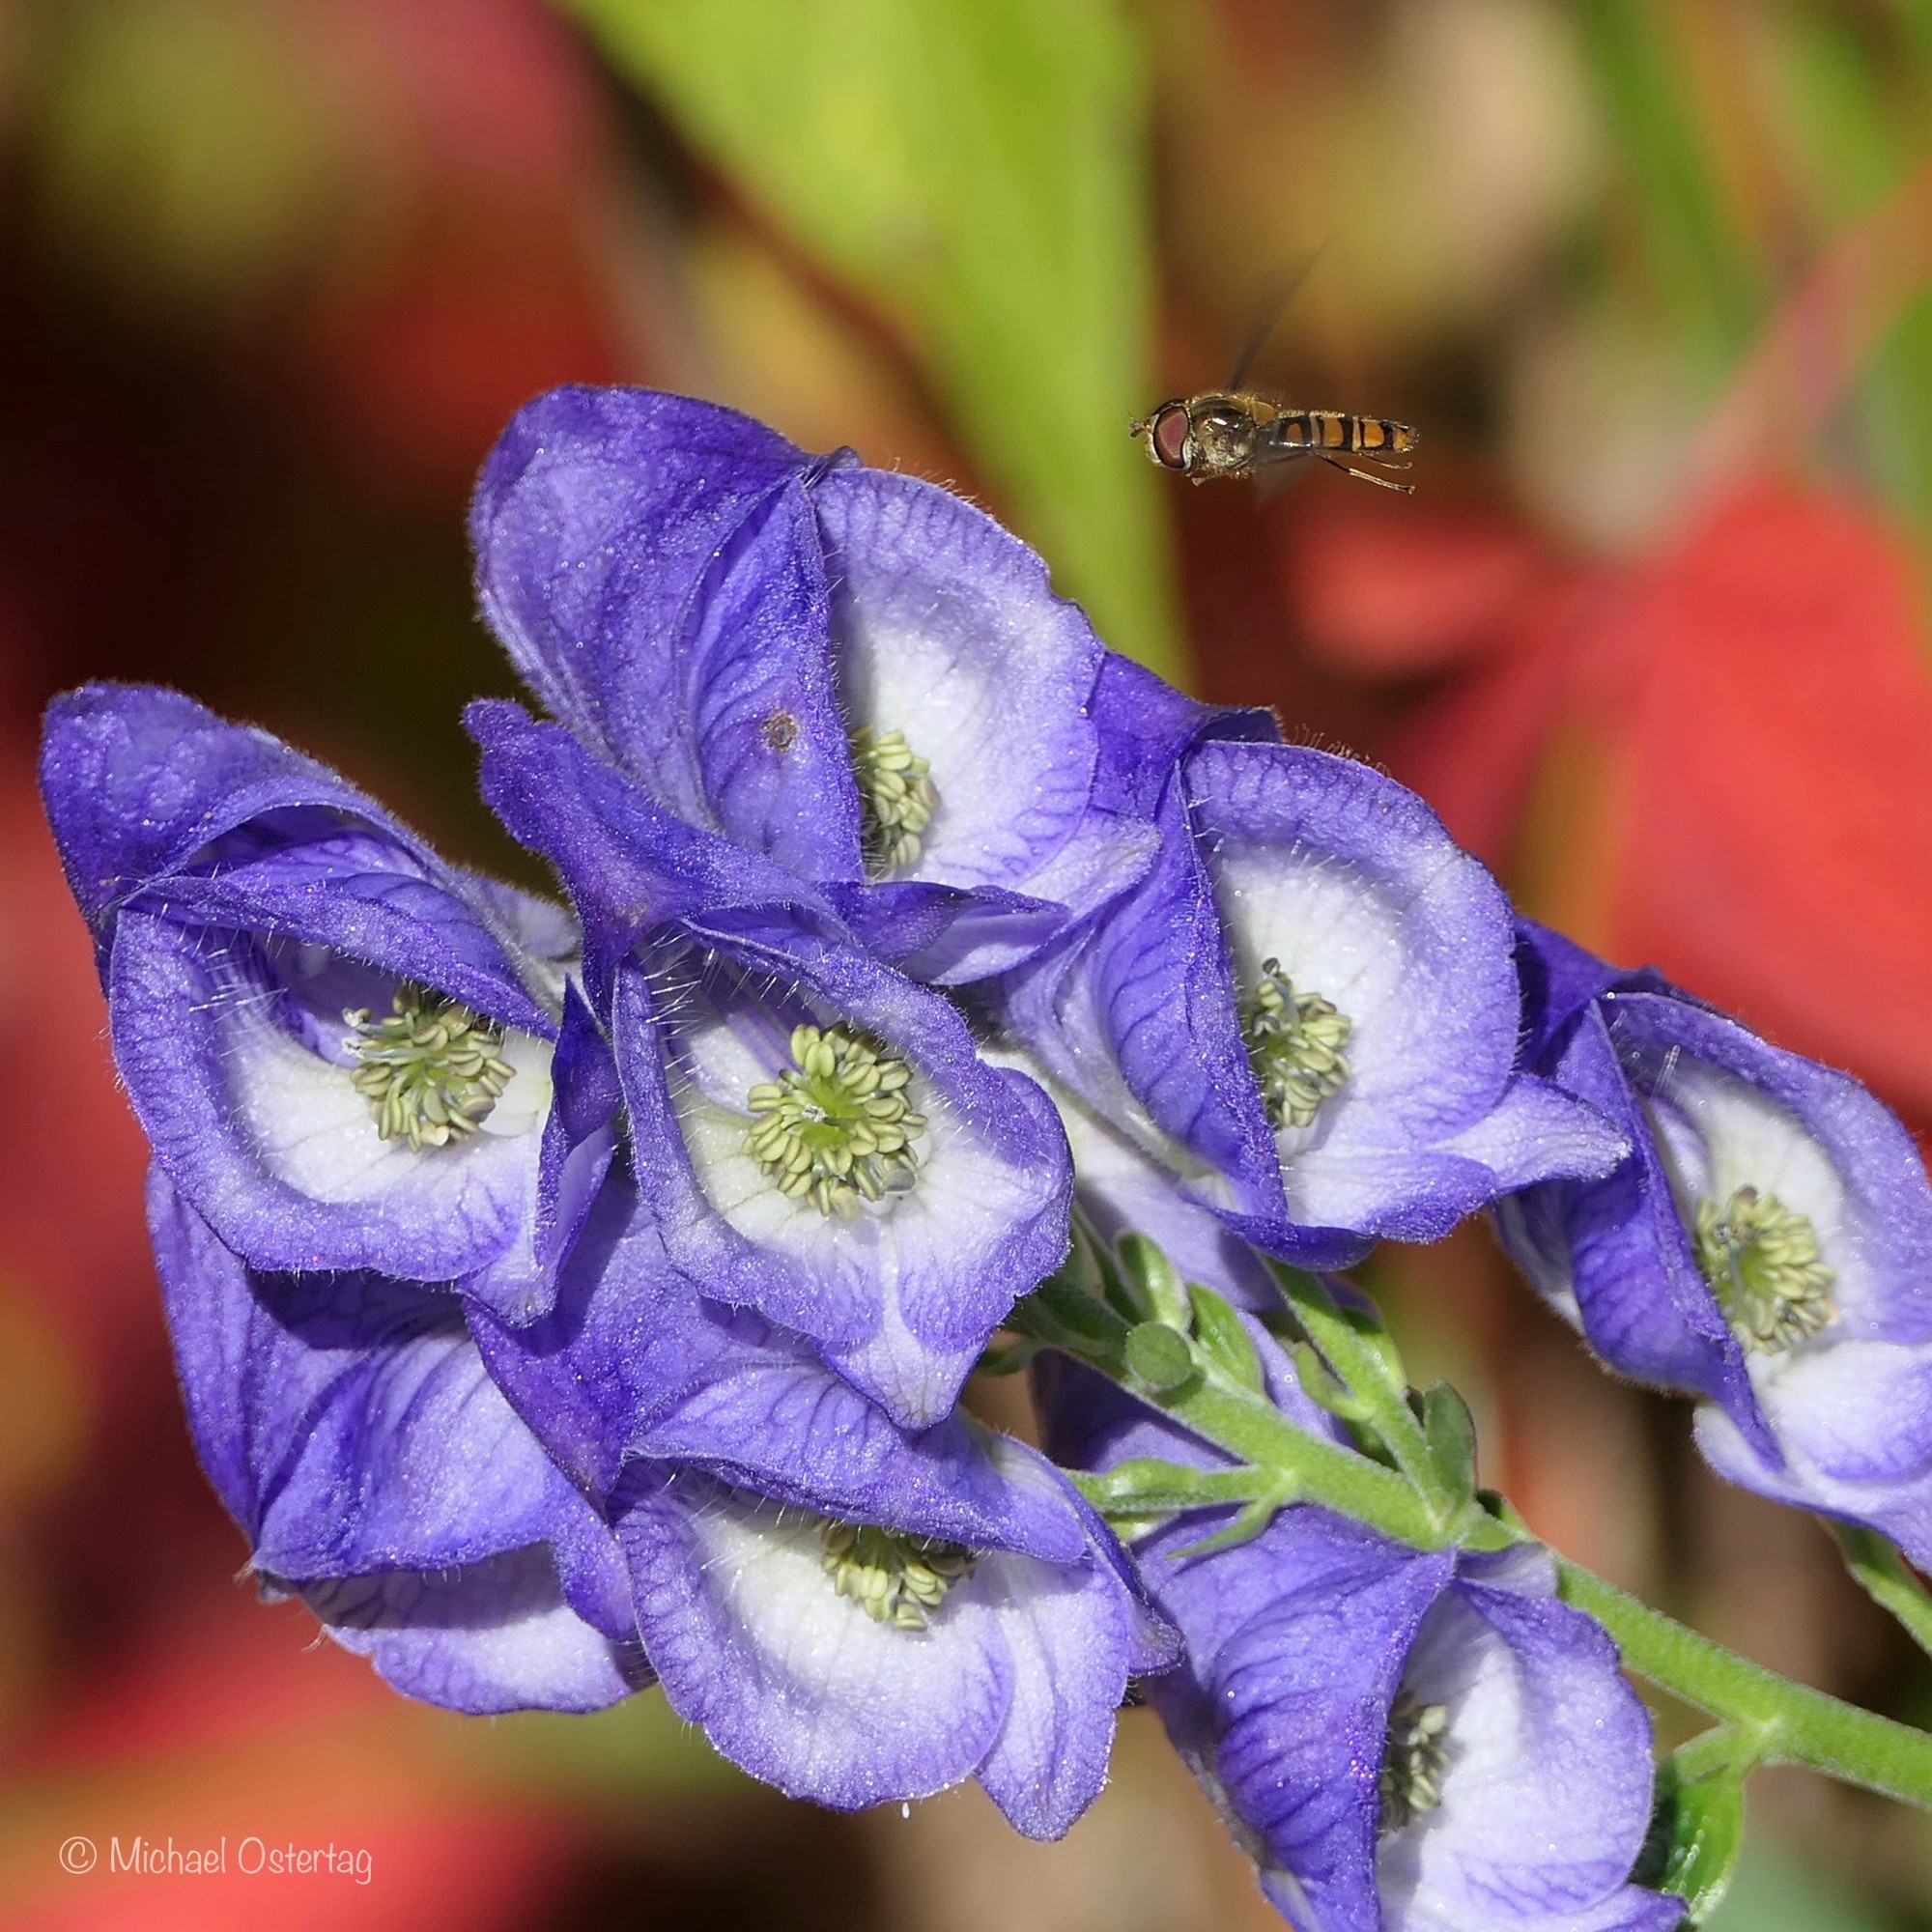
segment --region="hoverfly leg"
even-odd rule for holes
[[[1321,458],[1324,463],[1350,475],[1400,494],[1409,495],[1414,494],[1415,485],[1393,480],[1354,467],[1331,455],[1324,455]]]

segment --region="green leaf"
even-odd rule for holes
[[[1582,43],[1632,194],[1637,229],[1657,296],[1696,374],[1713,384],[1728,372],[1764,316],[1768,279],[1727,192],[1718,155],[1719,136],[1700,108],[1693,59],[1682,42],[1675,12],[1661,0],[1585,0],[1577,13]]]
[[[1295,1500],[1295,1492],[1290,1488],[1255,1498],[1242,1507],[1232,1521],[1220,1529],[1171,1553],[1171,1561],[1181,1562],[1240,1547],[1252,1541],[1266,1530],[1280,1511]]]
[[[1069,1472],[1083,1494],[1118,1530],[1131,1538],[1159,1527],[1184,1513],[1239,1504],[1238,1512],[1227,1525],[1203,1540],[1169,1553],[1176,1562],[1241,1545],[1263,1532],[1281,1510],[1298,1499],[1299,1486],[1293,1475],[1254,1466],[1204,1468],[1150,1458],[1128,1460],[1100,1474]]]
[[[1422,1419],[1430,1453],[1448,1493],[1462,1501],[1473,1497],[1475,1491],[1476,1438],[1472,1417],[1461,1394],[1445,1381],[1437,1381],[1424,1394]]]
[[[1109,1374],[1118,1374],[1124,1361],[1123,1348],[1130,1327],[1113,1309],[1078,1285],[1065,1269],[1047,1278],[1015,1305],[1005,1324],[1014,1334],[1065,1350]]]
[[[1118,1264],[1144,1320],[1158,1320],[1183,1331],[1189,1324],[1192,1313],[1187,1290],[1175,1266],[1158,1244],[1143,1235],[1132,1233],[1122,1236],[1117,1244]]]
[[[1838,1543],[1850,1573],[1876,1602],[1898,1619],[1920,1648],[1932,1655],[1932,1596],[1916,1571],[1909,1565],[1896,1546],[1873,1529],[1834,1521],[1827,1525]]]
[[[1293,1484],[1274,1471],[1249,1466],[1206,1468],[1154,1458],[1133,1458],[1097,1474],[1071,1471],[1074,1482],[1093,1504],[1104,1514],[1142,1517],[1169,1515],[1286,1495]]]
[[[1130,1322],[1143,1318],[1132,1312],[1133,1298],[1122,1280],[1115,1254],[1076,1218],[1068,1254],[1056,1274],[1072,1286],[1104,1302]]]
[[[1675,1757],[1660,1769],[1650,1836],[1640,1867],[1647,1883],[1686,1900],[1686,1923],[1699,1926],[1723,1899],[1742,1850],[1745,1808],[1742,1771],[1726,1765],[1706,1776],[1687,1776]]]
[[[1302,1390],[1321,1408],[1347,1420],[1361,1421],[1368,1415],[1368,1408],[1330,1370],[1312,1343],[1300,1341],[1292,1344],[1290,1351]]]
[[[692,144],[729,175],[809,251],[888,316],[923,364],[985,477],[1111,642],[1169,675],[1180,674],[1161,481],[1126,431],[1152,401],[1150,344],[1153,280],[1139,42],[1119,0],[558,0],[593,29],[617,68],[664,105]]]
[[[1375,1312],[1337,1297],[1321,1277],[1274,1263],[1268,1263],[1297,1320],[1346,1395],[1346,1405],[1315,1395],[1321,1405],[1349,1421],[1360,1446],[1369,1454],[1385,1455],[1417,1491],[1445,1535],[1451,1533],[1453,1521],[1470,1506],[1471,1486],[1447,1483],[1420,1419],[1410,1404],[1406,1373],[1396,1346]]]
[[[1156,1397],[1174,1394],[1197,1379],[1199,1373],[1186,1338],[1162,1322],[1143,1322],[1130,1330],[1125,1339],[1124,1354],[1126,1366],[1136,1380]]]
[[[1376,1314],[1349,1303],[1338,1308],[1339,1318],[1344,1327],[1352,1332],[1375,1364],[1383,1386],[1399,1395],[1406,1395],[1408,1385],[1405,1365],[1394,1339]]]
[[[1265,1380],[1260,1356],[1236,1311],[1221,1295],[1197,1283],[1189,1287],[1195,1341],[1208,1361],[1236,1384],[1258,1394],[1264,1392]]]
[[[1406,1375],[1395,1343],[1375,1314],[1350,1302],[1338,1301],[1321,1276],[1271,1261],[1266,1264],[1283,1291],[1297,1321],[1339,1379],[1371,1407],[1386,1414],[1400,1408],[1405,1425],[1413,1432],[1415,1419],[1406,1412]]]

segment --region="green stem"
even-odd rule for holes
[[[1829,1526],[1839,1545],[1848,1570],[1872,1598],[1899,1621],[1922,1650],[1932,1653],[1932,1597],[1928,1597],[1926,1586],[1909,1567],[1895,1546],[1875,1531],[1844,1523],[1833,1523]]]
[[[1386,1524],[1398,1539],[1420,1548],[1442,1547],[1442,1528],[1411,1486],[1396,1473],[1345,1448],[1306,1434],[1264,1399],[1203,1377],[1193,1387],[1164,1399],[1159,1406],[1194,1433],[1239,1457],[1243,1462],[1292,1474],[1306,1499],[1362,1520]]]
[[[1074,1356],[1235,1459],[1236,1470],[1190,1470],[1187,1464],[1150,1462],[1081,1482],[1090,1496],[1130,1533],[1152,1517],[1252,1499],[1257,1530],[1268,1511],[1291,1498],[1316,1503],[1417,1548],[1502,1548],[1528,1536],[1505,1502],[1489,1511],[1473,1500],[1445,1524],[1435,1505],[1405,1474],[1299,1428],[1266,1398],[1218,1364],[1212,1351],[1167,1329],[1185,1349],[1182,1379],[1154,1388],[1130,1370],[1127,1338],[1136,1325],[1070,1280],[1056,1277],[1019,1306],[1010,1324],[1020,1333]],[[1561,1556],[1556,1557],[1562,1599],[1596,1618],[1619,1645],[1625,1666],[1679,1700],[1720,1720],[1725,1730],[1704,1749],[1734,1758],[1739,1764],[1792,1763],[1932,1810],[1932,1737],[1765,1670]],[[1912,1607],[1923,1619],[1928,1608],[1921,1595]]]
[[[1339,1306],[1319,1276],[1270,1261],[1269,1266],[1311,1342],[1353,1400],[1361,1420],[1376,1433],[1403,1476],[1415,1488],[1437,1521],[1445,1525],[1453,1519],[1460,1500],[1442,1481],[1424,1430],[1408,1402],[1406,1379],[1385,1335],[1351,1319],[1351,1310]]]
[[[1799,1764],[1898,1800],[1932,1809],[1932,1737],[1779,1676],[1704,1637],[1577,1565],[1557,1557],[1562,1599],[1598,1619],[1618,1642],[1626,1666],[1674,1696],[1749,1735],[1756,1762]]]
[[[1671,1753],[1670,1762],[1676,1782],[1682,1787],[1724,1776],[1740,1779],[1762,1761],[1766,1739],[1761,1726],[1720,1723],[1697,1735]]]
[[[1205,1441],[1229,1452],[1241,1463],[1277,1473],[1305,1500],[1376,1526],[1397,1540],[1421,1548],[1438,1548],[1458,1540],[1480,1547],[1501,1547],[1517,1538],[1474,1507],[1455,1520],[1443,1521],[1411,1483],[1397,1471],[1297,1427],[1265,1397],[1229,1375],[1211,1356],[1190,1344],[1192,1371],[1178,1386],[1151,1386],[1128,1368],[1128,1338],[1134,1327],[1105,1303],[1058,1278],[1049,1280],[1015,1310],[1009,1325],[1034,1340],[1067,1352],[1165,1412]]]

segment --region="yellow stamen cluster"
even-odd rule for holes
[[[810,1200],[823,1213],[850,1219],[862,1205],[911,1187],[919,1166],[912,1144],[925,1131],[925,1117],[912,1111],[906,1092],[912,1072],[904,1058],[842,1023],[826,1028],[801,1024],[788,1041],[793,1064],[773,1082],[753,1086],[746,1098],[755,1120],[743,1144],[786,1197]]]
[[[901,730],[879,733],[867,726],[851,733],[850,746],[862,805],[862,844],[869,875],[878,878],[918,862],[923,835],[940,801],[929,776],[929,761],[913,753]]]
[[[1435,1809],[1441,1802],[1440,1780],[1447,1764],[1448,1709],[1444,1704],[1423,1704],[1411,1692],[1403,1691],[1392,1706],[1378,1780],[1380,1834],[1402,1831],[1417,1816]]]
[[[368,1009],[346,1010],[343,1017],[352,1032],[343,1044],[360,1063],[352,1075],[353,1086],[367,1099],[383,1140],[407,1140],[412,1151],[453,1145],[477,1131],[513,1077],[514,1070],[498,1054],[503,1033],[497,1025],[462,1005],[405,980],[394,990],[391,1012],[377,1021]]]
[[[972,1574],[977,1558],[975,1552],[963,1546],[933,1538],[828,1520],[820,1530],[825,1548],[823,1567],[838,1595],[855,1599],[875,1621],[905,1630],[923,1630],[952,1585]]]
[[[1243,1041],[1270,1121],[1275,1129],[1311,1127],[1323,1101],[1341,1090],[1352,1072],[1344,1052],[1353,1023],[1328,1001],[1317,993],[1296,993],[1274,957],[1263,963],[1262,979],[1240,1009]]]
[[[1693,1242],[1699,1268],[1714,1291],[1733,1329],[1747,1350],[1766,1353],[1784,1352],[1826,1327],[1839,1313],[1831,1293],[1837,1276],[1822,1260],[1809,1217],[1785,1207],[1776,1195],[1740,1185],[1720,1210],[1711,1199],[1698,1202]]]

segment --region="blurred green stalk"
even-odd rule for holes
[[[1118,0],[557,0],[592,30],[617,69],[663,106],[692,145],[809,252],[892,322],[926,374],[963,442],[1019,528],[1044,552],[1064,590],[1084,603],[1109,643],[1183,682],[1161,480],[1127,436],[1127,423],[1153,400],[1151,347],[1154,279],[1140,43]]]

